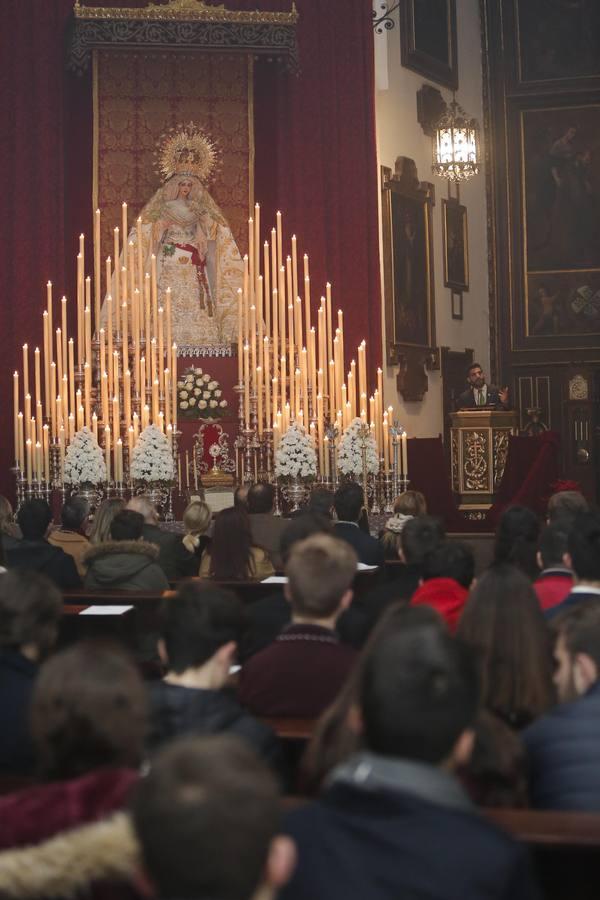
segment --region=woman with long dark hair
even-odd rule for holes
[[[515,566],[504,563],[492,566],[480,577],[467,602],[456,632],[457,636],[473,647],[479,658],[483,705],[512,727],[519,729],[527,725],[547,710],[554,702],[552,644],[545,620],[540,610],[534,590],[526,575]]]
[[[242,508],[230,507],[219,512],[215,519],[213,536],[210,547],[203,554],[198,575],[221,581],[240,580],[261,580],[274,574],[274,569],[266,549],[253,545],[248,514]]]

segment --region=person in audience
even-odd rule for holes
[[[528,753],[532,804],[538,808],[600,812],[600,771],[598,767],[598,756],[600,752],[600,595],[563,611],[551,623],[556,640],[554,652],[556,665],[554,678],[561,703],[525,730],[523,738]]]
[[[40,499],[34,499],[23,502],[18,512],[17,520],[24,538],[6,552],[6,564],[8,569],[15,568],[37,572],[46,576],[62,589],[78,588],[82,584],[73,557],[64,552],[62,548],[51,545],[47,539],[52,520],[52,515],[48,502]]]
[[[207,533],[211,523],[211,510],[204,501],[196,500],[189,503],[183,514],[183,525],[186,533],[178,542],[175,553],[177,578],[183,578],[197,576],[202,555],[210,544],[210,538]]]
[[[110,529],[111,540],[91,547],[84,559],[87,569],[84,585],[87,590],[160,592],[169,589],[169,584],[161,567],[158,563],[159,551],[157,546],[143,540],[144,519],[142,515],[129,509],[123,509],[114,516]]]
[[[393,505],[394,515],[388,519],[380,536],[380,540],[382,544],[386,561],[395,561],[399,558],[400,536],[405,525],[410,519],[427,514],[427,508],[425,499],[422,493],[417,491],[405,491],[396,498]]]
[[[90,544],[86,534],[86,528],[89,517],[89,503],[83,498],[75,496],[64,504],[61,511],[61,527],[51,531],[48,537],[49,543],[62,549],[74,559],[80,577],[84,579],[86,570],[83,562],[83,557],[89,548]]]
[[[589,510],[589,506],[583,494],[576,490],[569,490],[556,492],[549,498],[547,509],[547,521],[549,524],[559,519],[568,519],[572,521],[580,514]]]
[[[249,484],[242,484],[237,486],[234,492],[234,507],[237,509],[241,509],[248,513],[247,499],[249,488]]]
[[[177,565],[177,555],[180,539],[179,535],[164,530],[159,527],[159,516],[155,505],[147,496],[139,495],[131,498],[127,504],[127,509],[137,512],[143,516],[144,524],[142,537],[145,542],[157,545],[159,549],[158,562],[168,581],[176,580],[178,576]]]
[[[303,512],[312,513],[326,518],[332,520],[334,512],[334,493],[327,488],[319,487],[312,490],[310,494],[307,508]]]
[[[202,556],[199,573],[201,577],[224,581],[247,580],[262,580],[274,574],[274,568],[267,552],[253,543],[248,514],[241,509],[231,507],[220,511],[215,518],[213,536],[210,547]]]
[[[467,599],[474,576],[474,557],[472,551],[466,544],[456,541],[445,540],[424,557],[422,569],[422,582],[413,595],[411,601],[413,605],[427,604],[435,608],[446,622],[451,633],[455,631]]]
[[[151,880],[157,900],[197,900],[210,897],[233,900],[274,900],[276,890],[288,880],[295,862],[295,850],[289,838],[278,836],[281,803],[276,784],[268,768],[240,741],[228,735],[202,739],[186,738],[177,740],[155,758],[149,775],[140,782],[132,803],[133,825],[140,845],[145,871]]]
[[[457,774],[470,798],[478,807],[491,808],[523,809],[529,806],[529,799],[526,752],[521,736],[500,719],[485,709],[480,709],[475,728],[475,737],[472,754],[468,762],[458,770]]]
[[[143,684],[134,666],[119,649],[92,642],[82,642],[51,657],[41,668],[33,694],[31,708],[31,730],[36,752],[37,768],[43,782],[0,797],[0,849],[34,844],[80,824],[106,817],[127,803],[130,790],[138,778],[136,770],[141,760],[146,722],[146,698]]]
[[[25,775],[34,772],[34,753],[29,726],[29,711],[31,698],[40,663],[56,641],[59,620],[62,612],[62,597],[55,585],[46,577],[31,571],[11,571],[0,579],[0,772]]]
[[[287,561],[285,570],[288,580],[284,590],[292,608],[292,624],[283,631],[272,644],[252,657],[243,667],[240,676],[240,701],[257,715],[269,716],[314,717],[320,714],[336,696],[356,661],[353,649],[341,644],[335,630],[336,619],[352,598],[352,583],[355,576],[357,561],[355,552],[347,543],[326,534],[316,534],[294,545]]]
[[[565,563],[565,558],[568,551],[568,536],[570,525],[568,519],[557,519],[544,527],[540,536],[538,554],[538,566],[541,571],[533,586],[542,610],[546,611],[553,608],[566,599],[572,588],[573,582],[573,574],[571,570]]]
[[[547,627],[529,579],[517,567],[507,564],[498,564],[489,568],[478,580],[470,595],[458,624],[456,635],[476,650],[479,665],[483,706],[514,728],[522,729],[548,710],[554,702],[552,649]]]
[[[359,527],[359,523],[364,507],[364,495],[363,488],[355,482],[350,482],[340,486],[335,493],[334,500],[334,506],[338,521],[334,525],[335,535],[350,544],[356,552],[359,562],[368,565],[382,565],[384,561],[382,548],[378,541]]]
[[[285,627],[290,624],[292,616],[291,607],[282,589],[275,592],[270,592],[247,606],[246,613],[247,624],[240,648],[240,660],[244,661],[273,642]],[[284,567],[285,567],[293,546],[311,535],[320,533],[331,534],[333,529],[331,520],[320,515],[304,512],[291,520],[282,535],[280,549]]]
[[[418,588],[422,575],[423,562],[427,554],[433,550],[444,538],[443,526],[438,519],[427,516],[418,516],[408,521],[398,536],[398,563],[388,570],[388,579],[374,588],[366,594],[354,600],[348,610],[341,618],[338,626],[344,641],[359,649],[362,646],[376,623],[390,604],[400,601],[408,602]]]
[[[505,510],[501,515],[496,532],[493,563],[497,564],[502,563],[509,563],[518,567],[530,580],[534,580],[539,573],[537,561],[537,548],[541,527],[539,519],[531,510],[526,507],[514,505]]]
[[[274,515],[275,490],[272,484],[266,483],[255,483],[248,489],[247,502],[252,540],[255,545],[264,548],[267,552],[275,568],[281,572],[282,564],[280,549],[281,537],[288,523],[283,517]]]
[[[479,689],[476,667],[468,649],[438,628],[429,625],[382,634],[365,660],[359,686],[358,703],[350,717],[355,730],[361,734],[361,749],[332,771],[321,799],[287,814],[284,829],[298,846],[298,865],[282,896],[286,900],[343,898],[349,900],[419,897],[513,900],[539,897],[525,848],[482,817],[472,805],[454,774],[470,758],[479,703]]]
[[[242,709],[233,694],[226,690],[244,623],[242,603],[233,593],[210,586],[187,581],[174,597],[164,603],[158,651],[167,673],[162,680],[151,683],[149,687],[151,722],[148,737],[148,747],[153,751],[174,737],[183,733],[206,734],[225,732],[239,735],[266,759],[276,762],[279,755],[279,747],[273,732]]]
[[[0,543],[5,553],[17,545],[22,536],[19,529],[14,520],[14,515],[12,506],[7,498],[0,494]]]
[[[116,514],[125,508],[125,500],[118,498],[110,498],[104,500],[100,505],[94,516],[89,536],[90,544],[94,545],[103,543],[111,540],[110,529],[113,520]]]
[[[567,553],[565,557],[565,563],[572,569],[574,577],[574,585],[569,593],[562,602],[549,610],[546,615],[550,618],[566,609],[573,607],[584,601],[600,597],[600,512],[590,512],[580,513],[574,521],[567,538]]]

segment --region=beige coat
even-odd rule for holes
[[[84,579],[86,572],[86,566],[83,561],[83,557],[90,548],[90,543],[86,537],[76,532],[59,529],[55,529],[50,534],[48,538],[49,543],[60,548],[74,559],[80,577]]]

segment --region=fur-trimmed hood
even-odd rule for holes
[[[159,554],[159,547],[155,544],[140,540],[136,541],[133,540],[129,541],[108,541],[91,546],[84,556],[84,560],[89,566],[93,561],[103,557],[124,554],[142,555],[147,557],[152,561],[157,561]]]
[[[70,898],[87,889],[93,883],[103,881],[121,881],[133,882],[141,868],[141,856],[139,847],[128,813],[119,813],[106,820],[66,831],[36,846],[0,852],[0,896],[18,900],[36,900],[55,897]]]

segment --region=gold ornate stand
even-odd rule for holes
[[[509,434],[517,434],[517,414],[513,411],[482,410],[466,410],[451,414],[451,471],[453,491],[459,495],[460,508],[470,519],[482,519],[493,501],[504,472],[508,448]]]

